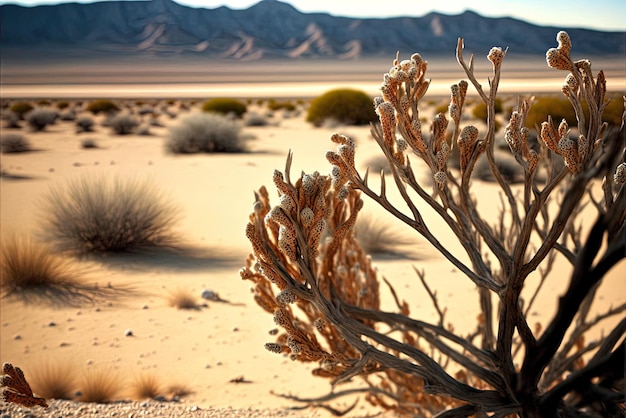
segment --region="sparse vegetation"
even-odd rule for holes
[[[128,113],[119,113],[111,118],[108,122],[108,124],[112,129],[115,134],[120,135],[126,135],[132,133],[136,129],[139,124],[138,120],[132,115]]]
[[[60,399],[69,400],[74,398],[74,394],[77,387],[77,381],[76,366],[67,361],[54,358],[31,367],[31,381],[33,392],[39,396],[49,399]]]
[[[227,115],[231,114],[235,116],[240,119],[247,110],[247,106],[243,103],[238,100],[229,98],[213,98],[215,99],[210,99],[204,102],[202,109],[205,112],[209,112]]]
[[[306,120],[316,126],[320,126],[327,120],[333,120],[343,124],[363,125],[373,122],[377,119],[372,103],[372,99],[362,91],[351,89],[337,89],[326,92],[312,101],[308,110]]]
[[[2,243],[2,254],[0,260],[0,285],[3,295],[10,295],[17,292],[47,288],[64,290],[70,288],[76,287],[79,282],[75,269],[65,260],[54,254],[48,246],[28,238],[13,237]]]
[[[31,145],[24,135],[20,134],[8,133],[10,134],[3,134],[0,138],[0,146],[3,153],[15,153],[31,151],[32,149]]]
[[[100,367],[93,367],[86,370],[85,371],[79,381],[79,392],[78,401],[85,402],[104,403],[113,401],[122,392],[122,384],[118,373],[114,370],[110,368]]]
[[[167,140],[165,145],[168,152],[176,154],[230,152],[242,152],[246,150],[246,139],[241,132],[241,126],[236,122],[230,120],[223,115],[210,113],[208,114],[197,114],[191,115],[183,119],[179,125],[172,126],[169,131]]]
[[[10,108],[11,112],[18,116],[19,119],[22,120],[24,119],[24,115],[34,109],[33,105],[27,102],[17,102],[13,104],[12,104]]]
[[[167,296],[167,300],[169,305],[178,309],[198,309],[197,298],[190,289],[179,287],[169,292]]]
[[[31,111],[27,113],[24,117],[28,125],[32,130],[37,131],[41,131],[45,130],[46,126],[50,125],[55,123],[59,116],[58,112],[51,110],[47,108],[36,108]]]
[[[95,149],[99,148],[99,147],[95,139],[91,138],[86,138],[81,141],[81,148],[86,149]]]
[[[85,109],[95,115],[102,113],[108,113],[106,114],[116,113],[120,110],[119,106],[110,100],[106,99],[99,99],[89,103]]]
[[[92,132],[95,124],[95,122],[93,118],[88,116],[84,116],[77,118],[75,124],[76,122],[77,133],[86,132]]]
[[[172,229],[178,218],[177,209],[151,181],[125,177],[83,176],[69,181],[67,184],[52,187],[43,202],[43,214],[45,218],[43,229],[46,237],[62,249],[83,253],[97,252],[120,252],[137,251],[172,244],[174,237]]]
[[[624,415],[624,401],[625,303],[609,306],[597,296],[607,272],[620,264],[626,252],[626,200],[625,121],[622,115],[619,135],[607,135],[601,114],[607,102],[604,72],[593,73],[588,60],[573,61],[569,54],[573,43],[566,32],[557,33],[558,47],[549,49],[545,57],[550,68],[568,73],[561,90],[576,114],[577,137],[569,138],[569,122],[555,117],[533,123],[540,126],[540,152],[529,143],[529,115],[533,99],[521,97],[505,129],[504,138],[521,173],[521,185],[512,186],[496,160],[496,102],[505,50],[494,46],[486,56],[492,66],[487,92],[463,55],[464,39],[458,41],[456,58],[468,79],[451,86],[448,113],[438,113],[428,128],[423,125],[419,104],[428,89],[427,64],[418,53],[392,65],[374,102],[380,122],[370,130],[391,168],[391,175],[360,174],[355,165],[355,140],[335,133],[331,138],[338,149],[326,152],[331,174],[311,173],[291,178],[292,154],[288,156],[284,172],[274,171],[273,182],[279,194],[278,204],[272,204],[266,187],[259,188],[246,231],[253,252],[239,275],[254,284],[254,300],[272,316],[280,330],[265,349],[315,366],[312,373],[333,382],[330,394],[316,398],[283,395],[310,406],[324,406],[349,394],[361,393],[373,405],[400,415],[452,417],[481,416],[534,418],[564,416],[592,417]],[[404,224],[407,232],[419,234],[474,288],[479,311],[475,328],[457,330],[449,322],[443,298],[428,285],[427,272],[413,268],[435,315],[431,322],[411,314],[413,296],[394,291],[393,279],[384,278],[396,307],[382,310],[379,277],[355,230],[366,196]],[[470,83],[487,109],[487,130],[481,134],[476,126],[460,124]],[[470,180],[480,159],[485,159],[498,188],[493,196]],[[554,302],[554,315],[532,325],[533,305],[540,294]],[[452,144],[459,149],[459,170],[447,166]],[[434,180],[427,184],[417,181],[417,167],[424,167]],[[564,285],[562,294],[554,295],[545,283],[555,280]],[[557,257],[567,266],[552,273]],[[495,201],[500,207],[499,215],[490,213]],[[592,329],[603,336],[597,340],[590,336]],[[353,386],[342,391],[339,386],[349,381]]]
[[[143,372],[135,377],[132,382],[130,388],[131,392],[130,395],[132,399],[140,400],[153,399],[164,395],[163,391],[163,387],[158,376],[153,372]]]

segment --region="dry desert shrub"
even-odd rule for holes
[[[2,153],[14,153],[27,152],[32,150],[32,146],[25,136],[21,134],[10,133],[8,134],[3,134],[0,138],[0,145]]]
[[[42,131],[49,125],[54,124],[59,117],[59,113],[55,111],[48,108],[36,108],[25,114],[24,117],[28,125],[32,130],[37,132]]]
[[[154,182],[130,177],[95,175],[87,175],[69,180],[66,184],[58,185],[51,188],[41,204],[44,217],[43,226],[43,234],[61,249],[81,253],[126,252],[138,251],[172,245],[174,241],[173,229],[178,219],[178,209],[157,186]]]
[[[241,126],[236,122],[229,119],[223,115],[215,113],[208,113],[206,114],[193,114],[183,119],[180,124],[171,127],[165,145],[167,151],[174,154],[205,153],[229,153],[242,152],[246,150],[246,137],[241,134]]]
[[[123,112],[125,113],[120,113],[113,116],[107,121],[108,126],[112,129],[113,133],[120,135],[127,135],[133,133],[139,125],[138,121],[132,114]]]
[[[503,136],[523,174],[523,183],[513,186],[505,179],[496,162],[496,97],[506,50],[496,46],[486,55],[493,68],[486,90],[474,75],[473,56],[468,63],[463,55],[463,39],[458,39],[457,59],[468,79],[452,85],[448,112],[437,114],[428,128],[420,118],[419,105],[431,82],[426,78],[427,63],[418,53],[403,61],[395,59],[374,101],[380,122],[372,125],[372,134],[389,163],[391,174],[372,178],[356,169],[355,143],[350,137],[334,134],[331,139],[338,148],[325,154],[331,166],[328,176],[316,171],[291,178],[291,153],[283,172],[276,170],[272,179],[280,197],[272,204],[267,188],[260,188],[245,231],[253,250],[240,274],[254,283],[254,300],[271,315],[282,331],[265,348],[297,361],[315,364],[312,374],[331,380],[332,392],[320,398],[286,397],[320,407],[345,395],[362,393],[370,404],[405,415],[449,417],[547,417],[564,416],[593,417],[624,416],[624,371],[626,320],[622,319],[626,303],[606,307],[597,301],[597,291],[607,273],[623,260],[626,249],[626,148],[624,119],[618,136],[607,137],[601,114],[607,105],[605,73],[592,71],[590,60],[572,60],[569,34],[558,32],[558,46],[546,52],[548,66],[565,72],[562,93],[575,110],[578,136],[571,140],[567,121],[542,121],[540,129],[541,149],[529,147],[529,129],[524,125],[533,97],[520,98]],[[380,309],[381,285],[370,258],[356,240],[355,229],[365,195],[403,223],[407,231],[420,235],[457,271],[473,284],[480,311],[475,329],[456,330],[446,323],[447,308],[426,282],[427,272],[414,269],[430,300],[437,319],[429,322],[411,314],[410,304],[394,291],[392,278],[386,282],[397,306],[391,310]],[[471,177],[479,160],[486,160],[500,194],[487,204],[501,208],[498,216],[484,214],[480,196]],[[470,83],[487,110],[487,130],[481,133],[475,126],[460,123]],[[531,312],[539,294],[554,300],[555,314],[543,324],[532,324]],[[550,280],[566,281],[562,295],[552,295],[544,284]],[[448,158],[452,148],[459,149],[459,169],[448,167]],[[428,185],[418,181],[415,170],[425,168],[433,179]],[[443,224],[455,242],[443,241],[433,224]],[[550,274],[557,257],[570,267]],[[598,340],[590,332],[612,323]]]
[[[2,254],[0,260],[0,286],[4,297],[18,292],[45,288],[63,290],[68,290],[80,287],[80,281],[75,270],[69,262],[54,254],[48,246],[28,238],[13,237],[2,242]]]

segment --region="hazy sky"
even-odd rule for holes
[[[471,2],[464,0],[442,0],[436,1],[418,0],[280,0],[291,4],[302,12],[326,12],[334,15],[358,17],[421,16],[432,11],[450,14],[457,14],[469,8],[485,16],[497,17],[508,16],[518,18],[537,24],[555,26],[560,28],[571,27],[584,27],[597,29],[626,31],[626,0],[475,0]],[[234,9],[246,9],[260,0],[174,0],[178,3],[196,7],[214,8],[224,5]],[[60,0],[18,0],[12,1],[0,0],[0,4],[13,3],[25,5],[52,4]]]

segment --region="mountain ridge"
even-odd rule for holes
[[[187,7],[170,0],[112,1],[81,4],[73,3],[27,7],[10,4],[0,6],[0,39],[3,57],[55,54],[86,55],[195,55],[242,61],[277,58],[292,59],[317,59],[322,58],[345,59],[394,55],[396,51],[436,54],[453,52],[458,37],[464,37],[466,45],[474,51],[486,53],[492,46],[506,47],[518,54],[544,54],[547,49],[556,45],[555,37],[558,30],[567,30],[571,37],[577,53],[589,55],[626,55],[626,32],[605,32],[588,29],[537,26],[514,18],[486,18],[470,10],[456,16],[432,12],[421,17],[359,18],[336,16],[325,13],[302,13],[289,4],[276,0],[263,0],[246,9],[236,10],[223,6],[212,9]]]

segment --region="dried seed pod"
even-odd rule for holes
[[[283,290],[276,295],[276,302],[281,305],[286,305],[291,304],[296,302],[297,298],[295,294],[291,289],[288,288]]]
[[[478,129],[475,127],[471,125],[464,127],[460,134],[458,139],[457,144],[459,148],[460,158],[460,167],[462,172],[464,172],[470,160],[473,151],[474,145],[478,137]]]
[[[300,219],[302,223],[303,226],[308,228],[311,224],[315,216],[315,215],[312,209],[308,207],[306,207],[301,210],[300,215]]]
[[[447,178],[447,177],[444,171],[439,171],[435,173],[433,177],[435,182],[439,187],[441,190],[445,186]]]
[[[620,185],[626,183],[626,163],[622,163],[617,166],[616,171],[614,175],[614,182],[618,185]]]
[[[264,346],[266,350],[270,351],[271,352],[279,354],[282,350],[282,345],[275,343],[266,343]]]
[[[496,67],[500,66],[503,60],[505,53],[500,47],[493,47],[489,52],[487,57],[494,67]]]
[[[541,127],[540,137],[549,149],[555,152],[558,152],[558,134],[557,132],[550,122],[542,122]]]
[[[556,48],[550,48],[546,53],[546,60],[548,65],[552,68],[560,70],[572,70],[571,62],[568,57]]]
[[[288,313],[284,310],[284,309],[280,308],[274,311],[274,321],[276,325],[284,327],[287,326],[291,326]]]
[[[566,119],[562,119],[558,127],[558,132],[559,138],[561,138],[567,136],[569,127],[567,122]]]
[[[562,52],[564,54],[569,55],[572,45],[569,35],[565,31],[561,31],[557,33],[558,50]]]

